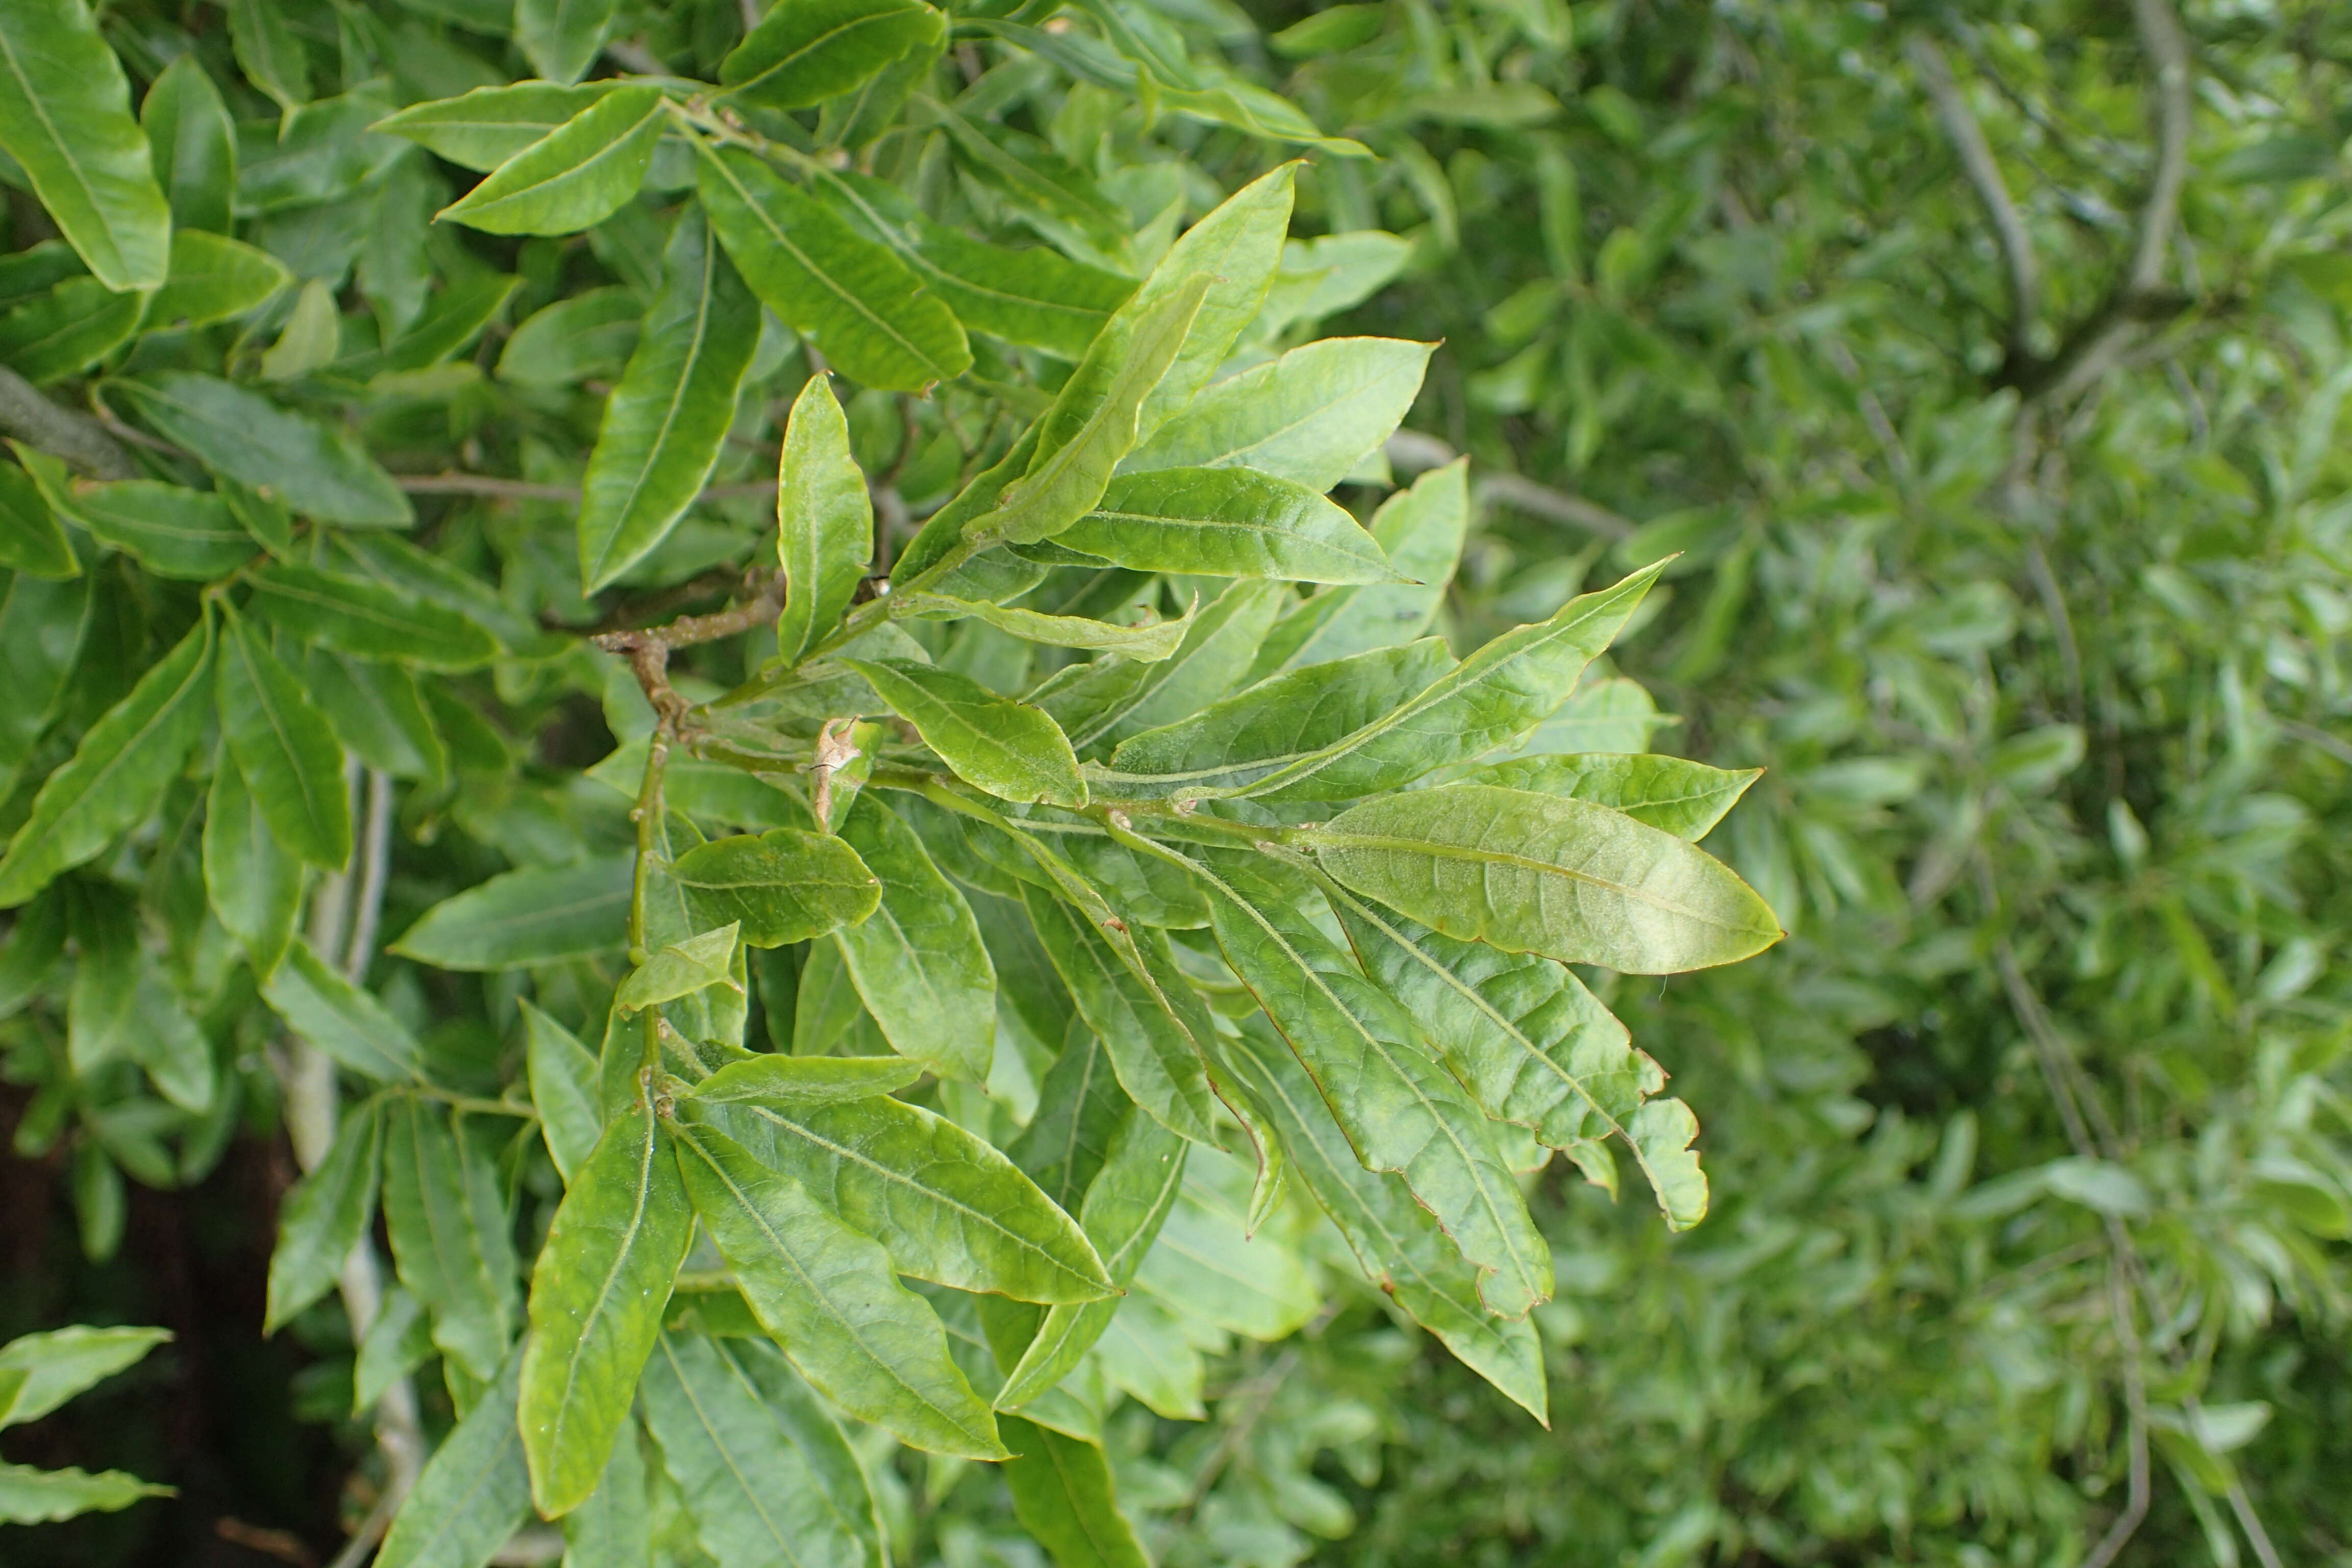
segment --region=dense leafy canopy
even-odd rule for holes
[[[23,0],[0,14],[0,148],[17,243],[0,261],[1,1036],[19,1154],[66,1173],[83,1255],[124,1253],[134,1183],[277,1225],[247,1320],[312,1357],[301,1414],[341,1424],[340,1528],[387,1564],[1146,1563],[2184,1560],[2339,1552],[2352,1166],[2345,1101],[2346,541],[2345,20],[2325,7],[2057,4],[1928,9],[1501,0],[1475,5],[874,0]],[[0,1423],[30,1419],[146,1352],[152,1331],[72,1329],[0,1347]],[[5,1466],[0,1519],[127,1509],[146,1482]],[[301,1177],[273,1205],[227,1179],[282,1131]]]

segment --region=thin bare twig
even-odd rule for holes
[[[672,688],[667,674],[669,653],[675,648],[709,642],[744,632],[774,619],[782,607],[786,583],[782,573],[769,574],[751,598],[727,610],[708,615],[681,616],[661,626],[614,631],[597,635],[589,639],[598,647],[627,658],[643,690],[662,719],[674,729],[683,720],[690,705]]]
[[[2009,191],[1997,159],[1977,119],[1954,79],[1940,46],[1925,32],[1913,33],[1907,49],[1972,186],[1986,208],[2007,265],[2011,308],[2008,344],[2010,354],[2021,363],[2031,352],[2031,337],[2038,310],[2038,270],[2030,233]]]
[[[2141,216],[2134,258],[2126,279],[2127,290],[2144,294],[2159,287],[2168,247],[2179,214],[2181,191],[2187,175],[2191,112],[2189,50],[2180,26],[2168,0],[2133,0],[2134,21],[2155,71],[2158,161]]]

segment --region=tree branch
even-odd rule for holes
[[[781,611],[786,588],[784,574],[780,572],[767,576],[751,598],[727,610],[708,615],[681,616],[661,626],[615,631],[597,635],[589,639],[598,647],[627,658],[643,690],[663,720],[674,727],[682,721],[689,705],[671,686],[666,670],[672,649],[722,639],[772,621]]]
[[[2189,53],[2185,37],[2168,0],[2132,0],[2137,31],[2155,69],[2155,103],[2158,147],[2157,165],[2140,219],[2137,242],[2125,288],[2132,293],[2147,293],[2159,288],[2168,246],[2179,215],[2180,195],[2187,174],[2191,112]]]
[[[2038,310],[2038,270],[2030,234],[2010,194],[1995,154],[1977,119],[1953,77],[1940,46],[1925,32],[1913,33],[1907,49],[1961,163],[1963,171],[1986,208],[2007,264],[2011,307],[2008,350],[2011,359],[2021,364],[2031,353],[2031,337]]]
[[[49,453],[102,479],[136,478],[139,471],[128,455],[98,420],[58,405],[16,372],[0,365],[0,428],[18,437],[30,446]]]

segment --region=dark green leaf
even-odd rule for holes
[[[224,748],[215,760],[201,844],[205,881],[211,908],[224,928],[242,944],[255,974],[267,980],[291,940],[301,902],[303,875],[300,864],[278,843],[232,755]]]
[[[270,254],[222,235],[182,227],[173,234],[170,279],[149,300],[143,324],[150,329],[170,325],[202,326],[240,316],[262,304],[292,281],[291,273]]]
[[[500,86],[477,88],[460,97],[415,104],[374,123],[372,130],[414,141],[440,157],[466,168],[486,173],[492,171],[578,117],[619,84],[599,81],[574,86],[529,80]]]
[[[1211,1141],[1214,1134],[1210,1092],[1198,1047],[1163,994],[1123,962],[1108,939],[1068,906],[1036,889],[1026,889],[1029,915],[1055,967],[1075,998],[1079,1014],[1106,1046],[1122,1088],[1139,1105],[1170,1130],[1195,1142]]]
[[[383,1129],[383,1102],[373,1099],[344,1115],[325,1159],[285,1200],[279,1218],[279,1237],[270,1261],[264,1332],[270,1333],[332,1288],[347,1258],[373,1224],[377,1199]]]
[[[352,844],[350,804],[341,744],[295,675],[272,653],[263,635],[241,617],[231,616],[222,642],[217,686],[220,721],[229,749],[275,838],[292,854],[321,868],[339,868],[350,860]]]
[[[592,67],[602,51],[616,9],[616,0],[516,0],[515,36],[527,58],[541,76],[560,83],[575,82]]]
[[[434,1342],[468,1374],[485,1381],[496,1377],[507,1357],[516,1316],[515,1286],[517,1268],[507,1211],[496,1171],[440,1107],[422,1100],[406,1100],[388,1106],[383,1192],[383,1214],[399,1277],[432,1314]],[[280,975],[295,968],[290,960]]]
[[[114,293],[95,278],[73,278],[0,315],[0,361],[27,380],[44,385],[82,371],[130,339],[140,324],[145,304],[137,293]]]
[[[768,948],[807,940],[868,918],[880,902],[880,883],[850,847],[839,838],[783,826],[758,836],[735,836],[698,846],[678,858],[672,872],[698,924],[738,923],[747,945]]]
[[[588,860],[569,866],[527,868],[504,874],[433,906],[392,947],[395,952],[442,969],[488,971],[561,962],[616,950],[622,945],[633,880],[632,861],[623,858]]]
[[[247,607],[259,619],[298,637],[365,658],[398,660],[429,668],[459,669],[488,662],[499,650],[493,637],[459,614],[405,595],[374,583],[297,565],[274,563],[247,576],[253,594]]]
[[[214,377],[184,372],[160,370],[139,381],[119,381],[109,384],[163,437],[194,454],[214,471],[282,498],[294,510],[321,521],[350,526],[407,528],[414,517],[406,498],[352,437],[283,410],[256,394]]]
[[[540,1125],[549,1153],[560,1174],[569,1182],[595,1148],[603,1133],[603,1118],[598,1100],[597,1060],[568,1030],[526,999],[519,1003],[526,1031],[525,1059],[531,1099],[540,1114]]]
[[[152,174],[147,140],[131,116],[129,89],[122,69],[82,0],[11,0],[0,16],[0,147],[21,167],[47,213],[101,283],[114,290],[155,289],[166,279],[171,212]]]
[[[156,481],[132,480],[101,483],[65,480],[61,465],[36,460],[29,467],[53,510],[87,529],[101,543],[129,554],[156,574],[194,581],[210,581],[236,570],[255,554],[254,542],[218,497]]]
[[[263,994],[293,1031],[348,1070],[385,1083],[422,1080],[423,1053],[419,1043],[375,999],[330,967],[305,941],[297,940],[288,947],[285,959],[270,975]]]
[[[773,1103],[782,1107],[809,1107],[890,1094],[915,1082],[926,1070],[919,1063],[898,1057],[860,1058],[760,1055],[730,1063],[693,1088],[686,1097],[699,1104]]]
[[[489,1385],[436,1451],[404,1504],[374,1561],[383,1568],[483,1568],[529,1515],[531,1499],[516,1417],[520,1350],[506,1356]]]
[[[668,117],[665,98],[656,87],[632,85],[605,93],[567,122],[507,160],[470,192],[436,216],[493,234],[566,235],[593,226],[633,198],[644,180]]]
[[[1004,1438],[1014,1456],[1003,1468],[1019,1520],[1052,1557],[1057,1568],[1149,1568],[1150,1562],[1118,1505],[1114,1480],[1101,1447],[1009,1415],[999,1419]]]
[[[37,578],[62,580],[79,576],[81,569],[65,531],[33,478],[24,468],[0,466],[0,567]]]
[[[935,42],[945,31],[945,18],[919,0],[795,0],[794,4],[775,5],[720,64],[719,76],[730,97],[768,110],[804,109],[851,91],[909,50]]]
[[[894,1049],[939,1075],[981,1083],[988,1078],[995,1030],[995,975],[988,952],[965,898],[935,867],[917,834],[870,795],[861,795],[843,819],[838,832],[881,884],[880,904],[870,918],[838,931],[835,939],[858,993]]]

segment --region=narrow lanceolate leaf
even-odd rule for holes
[[[190,235],[210,231],[206,238],[227,235],[231,227],[236,171],[235,125],[216,88],[194,55],[184,53],[157,77],[141,105],[141,123],[152,150],[152,171],[166,195],[173,221],[173,274],[179,272],[180,243]],[[151,314],[151,320],[170,321],[172,317]]]
[[[1489,1310],[1515,1319],[1551,1293],[1549,1249],[1528,1214],[1516,1180],[1498,1152],[1483,1112],[1420,1041],[1411,1018],[1296,907],[1309,894],[1294,877],[1276,881],[1234,856],[1222,855],[1202,873],[1210,889],[1213,927],[1226,958],[1289,1043],[1366,1168],[1400,1173],[1479,1274],[1478,1293]]]
[[[598,1100],[598,1065],[594,1057],[564,1027],[526,999],[519,1003],[525,1025],[528,1082],[550,1156],[568,1184],[603,1136],[603,1121]]]
[[[1184,719],[1129,737],[1115,750],[1106,780],[1115,781],[1119,793],[1202,795],[1238,793],[1271,773],[1318,754],[1399,710],[1457,667],[1442,639],[1433,637],[1297,670],[1260,682]]]
[[[1220,1053],[1260,1113],[1271,1122],[1303,1184],[1335,1223],[1365,1270],[1410,1316],[1437,1336],[1460,1360],[1548,1425],[1548,1396],[1540,1348],[1531,1321],[1492,1317],[1481,1301],[1475,1274],[1400,1177],[1366,1169],[1330,1118],[1312,1080],[1271,1029],[1253,1019]]]
[[[241,315],[265,302],[292,280],[289,271],[269,253],[222,235],[194,228],[180,228],[173,235],[171,274],[164,287],[151,297],[145,318],[147,327],[206,325]]]
[[[0,466],[0,567],[44,579],[66,581],[80,574],[80,565],[61,523],[35,480],[22,468]]]
[[[392,946],[394,952],[445,970],[493,971],[590,956],[621,947],[633,881],[632,859],[622,856],[551,868],[534,867],[506,873],[433,906]]]
[[[163,1329],[129,1326],[101,1327],[76,1325],[17,1337],[0,1348],[0,1375],[21,1379],[0,1415],[0,1426],[38,1420],[79,1393],[138,1363],[154,1348],[174,1337]]]
[[[144,817],[187,755],[205,725],[205,697],[212,686],[213,630],[208,617],[191,629],[173,650],[142,675],[131,690],[89,729],[71,760],[48,776],[0,861],[0,909],[22,904],[62,871],[97,855],[116,834]]]
[[[1213,282],[1206,275],[1192,275],[1125,325],[1106,329],[1066,384],[1048,419],[1039,456],[1017,483],[1006,486],[995,509],[967,524],[967,537],[1018,544],[1043,541],[1075,523],[1100,504],[1117,466],[1136,444],[1142,405],[1175,362]]]
[[[1114,1282],[1123,1289],[1131,1282],[1181,1191],[1188,1145],[1139,1108],[1129,1108],[1119,1120],[1097,1170],[1087,1184],[1079,1214],[1082,1228],[1097,1247]],[[1059,1383],[1100,1338],[1120,1308],[1120,1298],[1092,1302],[1052,1306],[995,1399],[1002,1409],[1030,1403]]]
[[[200,851],[209,904],[216,918],[244,949],[256,976],[269,977],[291,939],[304,888],[300,863],[278,843],[233,758],[225,749],[216,759],[206,805]]]
[[[1198,711],[1226,694],[1248,668],[1288,595],[1277,583],[1234,582],[1192,616],[1183,640],[1167,660],[1146,664],[1109,659],[1066,667],[1030,693],[1028,699],[1054,717],[1081,752]]]
[[[270,1261],[263,1332],[270,1333],[333,1287],[342,1264],[373,1222],[378,1192],[383,1124],[382,1101],[373,1099],[344,1115],[324,1162],[288,1195],[279,1216],[279,1238]]]
[[[868,918],[879,904],[882,885],[845,840],[784,826],[758,836],[734,836],[698,846],[679,857],[670,871],[696,921],[704,924],[737,923],[746,945],[766,948],[805,941]]]
[[[0,314],[0,361],[37,385],[47,385],[98,362],[134,334],[143,312],[142,297],[136,293],[115,293],[93,277],[70,278]]]
[[[734,984],[733,963],[740,927],[732,923],[664,946],[625,979],[615,994],[614,1004],[624,1011],[635,1011],[680,998],[712,986]]]
[[[413,1099],[387,1108],[383,1200],[386,1226],[400,1279],[432,1314],[434,1343],[472,1375],[484,1381],[496,1376],[508,1352],[513,1325],[516,1264],[504,1200],[495,1169],[453,1127],[441,1106]]]
[[[1663,563],[1634,574],[1608,589],[1572,599],[1548,621],[1523,626],[1496,637],[1411,699],[1347,734],[1260,776],[1239,794],[1271,800],[1333,800],[1357,797],[1396,787],[1443,765],[1476,756],[1537,726],[1566,700],[1591,659],[1605,649],[1653,583]]]
[[[486,663],[499,652],[497,639],[466,616],[375,583],[293,564],[275,563],[247,577],[253,594],[247,606],[253,616],[295,637],[364,658],[393,660],[435,669],[464,669]]]
[[[866,679],[892,710],[913,724],[923,742],[961,778],[1000,799],[1077,808],[1085,805],[1088,795],[1068,740],[1043,710],[992,694],[968,677],[906,660],[875,661],[846,659],[842,661]]]
[[[993,1146],[943,1118],[891,1098],[804,1108],[763,1101],[705,1107],[698,1113],[771,1166],[792,1175],[854,1228],[885,1243],[898,1271],[961,1289],[1042,1302],[1090,1300],[1113,1292],[1101,1261],[1075,1223]]]
[[[787,583],[787,597],[777,624],[778,652],[790,664],[836,626],[873,559],[873,506],[863,475],[851,454],[846,420],[824,374],[812,376],[796,399],[789,417],[780,461],[778,502],[779,557]]]
[[[530,1495],[516,1415],[520,1352],[509,1353],[491,1384],[448,1435],[417,1479],[375,1559],[381,1568],[482,1568],[530,1514]]]
[[[418,1042],[382,1005],[321,960],[306,941],[295,940],[264,987],[264,997],[296,1034],[350,1071],[385,1083],[423,1081],[423,1050]]]
[[[102,543],[130,555],[155,574],[190,581],[209,581],[234,571],[255,554],[253,541],[219,497],[155,481],[141,480],[78,484],[68,489],[49,481],[59,472],[56,465],[37,463],[32,468],[54,510],[85,528]]]
[[[929,1303],[897,1281],[883,1245],[848,1227],[791,1176],[764,1167],[715,1128],[685,1126],[678,1131],[678,1161],[697,1212],[726,1258],[748,1303],[806,1377],[848,1413],[884,1426],[910,1445],[926,1450],[992,1459],[1003,1457],[991,1413],[950,1358],[944,1331]]]
[[[0,1523],[25,1524],[61,1521],[89,1512],[118,1510],[147,1498],[174,1495],[175,1489],[145,1481],[126,1472],[115,1470],[90,1473],[75,1467],[47,1470],[0,1463]]]
[[[1676,973],[1734,962],[1768,948],[1783,934],[1769,907],[1728,868],[1684,840],[1603,806],[1485,784],[1460,784],[1409,793],[1357,806],[1300,838],[1328,872],[1349,889],[1458,939],[1636,973]]]
[[[642,1394],[647,1424],[661,1449],[665,1468],[678,1489],[702,1549],[721,1568],[770,1568],[776,1564],[800,1564],[806,1568],[866,1568],[875,1533],[871,1517],[843,1507],[819,1467],[825,1457],[804,1445],[791,1406],[780,1407],[755,1372],[758,1360],[773,1352],[755,1342],[665,1332],[646,1366]]]
[[[417,103],[374,123],[370,131],[403,137],[462,167],[486,173],[493,171],[576,118],[618,85],[601,81],[572,86],[551,81],[522,81],[502,86],[476,88],[459,97]],[[558,0],[559,4],[579,5],[581,0]]]
[[[995,972],[971,911],[961,892],[939,871],[916,832],[869,795],[860,795],[842,821],[838,832],[881,883],[881,903],[869,919],[836,932],[836,942],[861,998],[894,1049],[940,1076],[981,1083],[988,1078],[995,1031]]]
[[[593,63],[603,49],[618,0],[516,0],[514,37],[538,74],[556,83],[575,83]]]
[[[1319,341],[1208,387],[1131,454],[1123,466],[1129,471],[1194,467],[1240,467],[1289,479],[1318,493],[1329,489],[1391,433],[1412,405],[1433,344],[1361,337]]]
[[[663,93],[652,86],[629,86],[606,93],[572,120],[498,167],[488,178],[436,216],[501,235],[565,235],[593,226],[633,197],[643,182],[667,117]]]
[[[830,208],[784,181],[757,158],[735,149],[702,147],[697,185],[714,229],[761,303],[819,346],[835,367],[869,387],[916,392],[962,374],[971,363],[969,343],[957,319],[888,248],[861,236]]]
[[[663,287],[621,380],[609,398],[587,471],[578,531],[583,583],[591,593],[611,583],[662,542],[699,491],[719,453],[759,333],[758,308],[697,211],[690,209],[676,226],[665,256]]]
[[[334,869],[350,861],[352,827],[341,744],[299,679],[269,648],[266,637],[240,616],[230,617],[219,658],[217,696],[222,729],[232,754],[275,838],[289,851],[315,866]]]
[[[680,1097],[704,1104],[754,1102],[804,1107],[888,1095],[915,1082],[926,1069],[918,1062],[897,1057],[842,1057],[761,1055],[730,1062]]]
[[[629,1409],[638,1378],[659,1332],[662,1310],[692,1233],[693,1219],[667,1127],[641,1104],[615,1118],[567,1190],[534,1271],[529,1304],[530,1335],[523,1356],[519,1415],[530,1472],[532,1499],[543,1517],[557,1517],[578,1506],[596,1486]]]
[[[1478,767],[1456,782],[1489,784],[1508,788],[1585,800],[1620,811],[1635,820],[1694,843],[1703,839],[1762,773],[1762,769],[1722,770],[1676,757],[1634,753],[1586,753],[1521,758]]]
[[[914,47],[935,42],[945,31],[945,18],[919,0],[798,0],[775,6],[719,64],[719,81],[730,90],[722,96],[773,110],[808,108],[853,90]]]
[[[1024,640],[1046,646],[1098,651],[1138,663],[1155,663],[1172,657],[1192,627],[1193,611],[1171,620],[1154,620],[1134,625],[1117,625],[1078,616],[1062,616],[916,592],[899,601],[906,614],[923,618],[979,620]]]
[[[1037,889],[1025,889],[1031,920],[1057,973],[1070,990],[1082,1017],[1107,1047],[1123,1089],[1169,1130],[1195,1142],[1214,1138],[1212,1100],[1199,1048],[1158,987],[1122,961],[1108,936],[1066,905]]]
[[[1113,479],[1097,508],[1055,537],[1056,543],[1137,570],[1339,584],[1390,583],[1400,580],[1377,542],[1348,512],[1304,486],[1245,469],[1195,468],[1126,474]]]
[[[82,0],[13,0],[0,10],[0,146],[23,168],[43,206],[96,277],[111,290],[157,289],[167,276],[171,212],[152,170],[148,142],[131,114],[129,87],[121,66]]]
[[[1057,1568],[1149,1568],[1150,1561],[1118,1504],[1114,1479],[1101,1447],[1013,1415],[1001,1417],[1001,1427],[1013,1457],[1003,1468],[1019,1521],[1052,1557]]]
[[[212,471],[280,498],[292,510],[320,521],[358,527],[408,527],[415,515],[404,495],[352,437],[282,409],[257,394],[210,375],[160,370],[141,380],[110,382],[109,388],[166,438],[197,457]]]
[[[625,1424],[600,1482],[589,1500],[562,1520],[566,1568],[650,1568],[653,1563],[652,1521],[643,1447],[635,1426]]]
[[[1257,677],[1409,642],[1427,633],[1455,572],[1469,522],[1465,458],[1429,472],[1383,503],[1372,520],[1370,532],[1397,573],[1412,581],[1338,588],[1309,599],[1284,617],[1251,668]]]

